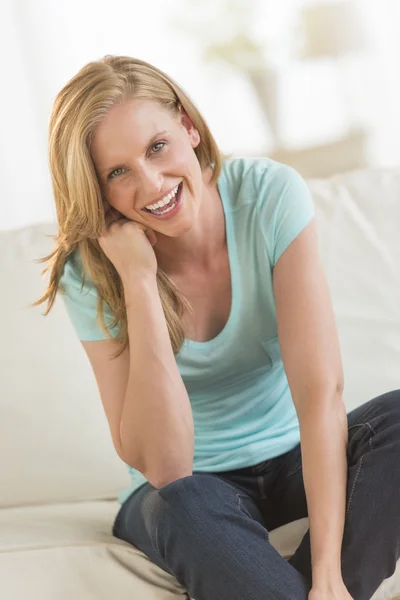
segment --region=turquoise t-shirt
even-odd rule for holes
[[[287,452],[300,441],[299,424],[281,358],[272,281],[273,268],[281,255],[314,216],[314,207],[308,187],[298,173],[289,167],[267,158],[232,158],[225,160],[218,182],[226,223],[226,231],[232,283],[232,303],[230,315],[225,327],[214,339],[204,342],[197,342],[186,339],[175,359],[189,396],[194,419],[195,439],[193,471],[219,472],[246,467]],[[80,340],[98,340],[106,338],[96,323],[96,287],[87,282],[81,291],[82,277],[79,262],[75,255],[66,262],[61,282],[65,287],[64,302]],[[132,486],[120,494],[120,502],[147,480],[140,472],[128,467],[132,477]]]

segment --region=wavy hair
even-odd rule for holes
[[[112,106],[131,97],[155,100],[172,111],[177,112],[181,106],[187,113],[200,135],[200,143],[194,150],[202,170],[213,165],[212,183],[217,182],[221,169],[222,156],[204,119],[187,94],[173,79],[152,65],[132,57],[107,55],[100,60],[88,63],[66,84],[56,97],[50,118],[48,143],[50,171],[58,225],[54,251],[37,262],[48,264],[43,273],[50,271],[49,284],[44,294],[33,306],[47,302],[46,316],[52,308],[58,292],[65,292],[60,282],[65,263],[74,251],[79,250],[83,269],[83,284],[87,275],[97,288],[97,323],[104,334],[111,339],[110,329],[117,326],[118,333],[114,340],[123,346],[115,355],[120,355],[129,344],[126,312],[122,282],[117,271],[100,247],[98,240],[105,226],[102,195],[90,151],[94,131]],[[181,321],[185,308],[190,309],[189,302],[167,274],[158,267],[157,276],[157,285],[174,353],[179,352],[185,337]],[[110,308],[112,319],[108,329],[105,322],[103,302]]]

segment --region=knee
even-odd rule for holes
[[[393,443],[397,445],[400,444],[400,390],[395,390],[384,394],[375,399],[375,405],[368,419],[368,423],[373,433],[372,447],[376,448],[386,446],[391,447]]]
[[[201,473],[197,473],[174,481],[149,493],[143,507],[143,515],[149,517],[152,522],[165,522],[173,520],[179,520],[181,526],[183,520],[187,519],[194,520],[199,513],[206,510],[211,499],[217,495],[218,488],[225,483],[214,476]]]
[[[232,487],[226,482],[213,475],[205,473],[194,473],[194,474],[174,481],[158,489],[158,494],[160,498],[164,502],[171,506],[188,507],[194,509],[197,507],[206,507],[211,499],[219,496],[221,488]]]
[[[400,389],[396,389],[388,393],[388,401],[393,411],[398,415],[400,415]]]
[[[217,493],[221,494],[218,483],[225,484],[214,476],[203,474],[195,474],[177,480],[158,489],[154,488],[147,496],[141,506],[141,514],[147,534],[158,543],[161,554],[163,541],[170,539],[170,533],[174,531],[174,536],[182,538],[193,534],[207,519],[211,504],[216,501],[215,497]]]
[[[386,393],[378,397],[376,400],[379,408],[378,413],[384,420],[388,425],[396,425],[400,426],[400,388]]]
[[[368,450],[384,447],[391,447],[393,443],[400,444],[400,390],[394,390],[381,395],[371,400],[367,403],[362,411],[362,416],[353,426],[349,428],[349,440],[348,451],[350,456],[357,460]]]

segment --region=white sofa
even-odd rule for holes
[[[119,506],[116,501],[117,492],[130,485],[125,467],[114,451],[90,366],[66,315],[61,300],[47,318],[42,317],[43,308],[28,307],[43,291],[45,281],[39,277],[43,266],[33,262],[51,249],[54,224],[48,223],[0,233],[0,265],[2,333],[0,348],[0,596],[4,600],[109,600],[174,600],[188,598],[183,588],[133,547],[112,537],[111,527]],[[400,169],[357,171],[309,183],[316,203],[321,253],[330,285],[340,335],[346,382],[345,399],[348,410],[383,392],[400,387]],[[306,519],[273,531],[272,541],[286,558],[298,544],[307,526]],[[394,576],[384,582],[373,598],[378,600],[400,598],[400,566]]]

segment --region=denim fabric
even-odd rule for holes
[[[132,494],[121,507],[114,525],[113,534],[139,548],[156,564],[176,577],[195,600],[306,600],[311,584],[310,537],[307,533],[292,558],[288,562],[270,545],[268,532],[282,525],[307,516],[306,498],[303,482],[300,444],[283,455],[247,468],[219,473],[195,473],[158,489],[147,483]],[[348,476],[345,526],[342,549],[342,572],[344,581],[354,600],[369,600],[384,579],[392,575],[400,555],[400,389],[375,398],[349,413]]]

